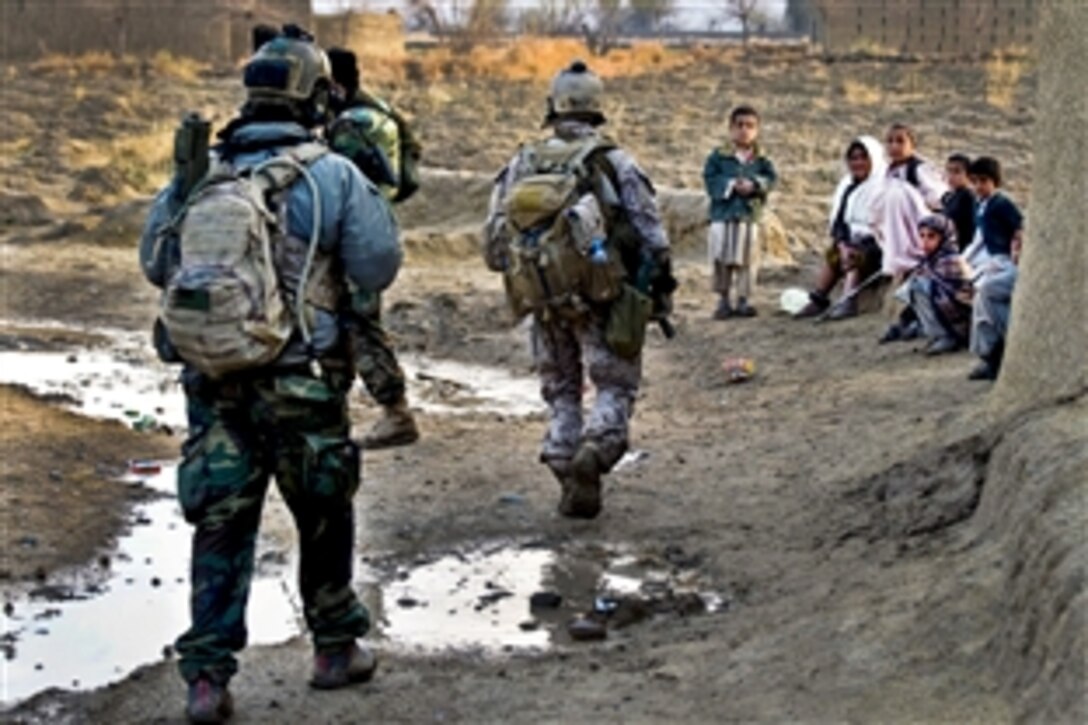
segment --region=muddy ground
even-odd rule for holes
[[[916,117],[933,149],[1001,147],[1021,198],[1028,191],[1028,148],[1016,129],[1029,120],[1030,71],[1016,76],[1012,104],[946,106],[954,91],[970,85],[982,95],[994,71],[981,66],[830,65],[809,58],[739,69],[728,64],[618,80],[617,129],[664,187],[695,189],[705,144],[691,139],[748,87],[768,113],[768,134],[788,180],[775,206],[796,253],[793,266],[780,264],[763,276],[759,319],[713,323],[701,255],[691,244],[680,251],[675,341],[651,333],[632,446],[648,454],[609,479],[603,516],[592,522],[570,522],[554,514],[557,487],[535,460],[542,416],[485,412],[420,415],[424,439],[409,449],[367,454],[358,508],[360,560],[409,564],[486,545],[533,546],[578,559],[598,550],[620,550],[673,578],[696,580],[722,600],[713,612],[679,605],[609,634],[607,641],[502,652],[415,650],[391,645],[378,627],[385,663],[373,685],[320,695],[306,688],[306,641],[249,649],[233,686],[241,722],[463,721],[851,721],[940,722],[1074,721],[1084,709],[1083,660],[1077,653],[1084,538],[1059,511],[1083,500],[1084,400],[1010,422],[991,420],[985,401],[988,385],[966,382],[967,355],[928,359],[907,344],[879,348],[880,315],[819,327],[774,314],[779,291],[807,281],[826,196],[834,183],[837,149],[861,126],[876,132],[892,116]],[[84,168],[64,145],[76,139],[127,159],[133,140],[163,132],[122,109],[109,108],[98,131],[72,114],[60,114],[51,145],[29,121],[17,151],[5,154],[8,190],[26,217],[7,221],[3,245],[3,318],[38,321],[13,334],[25,343],[40,341],[42,319],[82,329],[146,330],[156,299],[137,274],[133,241],[143,193],[162,175],[155,163],[136,163],[95,202],[81,201],[67,170]],[[506,317],[499,282],[472,257],[469,230],[480,201],[451,198],[448,183],[440,182],[404,213],[409,262],[387,300],[389,326],[405,351],[529,374],[525,337]],[[122,461],[177,442],[161,434],[137,436],[115,424],[82,422],[20,392],[3,390],[6,420],[18,413],[33,424],[4,426],[6,469],[41,471],[48,496],[21,497],[18,518],[30,524],[43,508],[124,521],[124,496],[86,501],[67,485],[89,466],[77,451],[93,449],[103,488]],[[420,115],[433,165],[478,173],[492,168],[533,125],[539,84],[441,80],[392,89],[396,99]],[[178,721],[183,691],[171,663],[161,661],[97,692],[45,692],[4,714],[17,721],[88,722]],[[222,110],[238,98],[228,78],[175,79],[142,77],[141,102],[165,114],[199,102]],[[83,87],[78,103],[106,103],[129,71],[64,77],[20,67],[7,76],[28,98],[47,86],[61,100]],[[743,385],[727,385],[720,362],[738,354],[756,359],[757,376]],[[80,558],[70,552],[53,560],[12,565],[12,577],[52,576]],[[291,542],[282,511],[265,521],[273,538]],[[105,540],[98,536],[74,547],[92,564]],[[374,410],[360,395],[355,414],[361,426],[373,419]],[[569,599],[589,601],[594,593],[569,582]],[[28,103],[13,112],[35,120],[43,109]],[[45,471],[33,456],[42,450],[54,456]],[[4,531],[6,551],[23,531]],[[5,596],[25,584],[5,581]]]

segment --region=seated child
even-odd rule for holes
[[[979,157],[969,166],[969,176],[978,198],[978,206],[976,216],[976,229],[972,243],[964,250],[964,254],[970,264],[984,273],[991,260],[1003,267],[1010,263],[1013,245],[1020,245],[1024,218],[1018,208],[1000,189],[1002,178],[1000,162],[990,157]]]
[[[923,218],[919,223],[918,233],[924,255],[923,260],[900,289],[898,293],[911,308],[917,318],[923,334],[930,340],[925,351],[929,355],[937,355],[956,351],[966,346],[972,309],[972,293],[971,270],[956,247],[954,226],[943,215],[935,214]]]
[[[980,358],[980,363],[967,376],[973,380],[994,380],[999,373],[1011,311],[1011,304],[1018,275],[1018,266],[1022,243],[1023,217],[1016,205],[1005,195],[998,190],[1002,180],[1000,164],[995,158],[981,157],[970,165],[969,174],[980,200],[977,218],[977,230],[974,241],[964,253],[977,261],[973,264],[979,272],[976,284],[976,295],[970,343],[971,351]]]
[[[844,155],[846,172],[841,179],[833,197],[828,231],[831,244],[824,256],[824,263],[807,305],[793,316],[798,320],[821,316],[831,305],[830,294],[839,281],[843,280],[843,297],[827,315],[828,319],[843,319],[857,314],[856,291],[861,283],[881,270],[881,253],[876,237],[880,216],[880,204],[886,164],[883,149],[878,140],[870,136],[860,136],[850,143]]]
[[[970,185],[968,172],[971,162],[969,158],[962,154],[953,154],[947,159],[945,169],[949,190],[942,198],[943,213],[955,225],[957,242],[961,251],[973,241],[975,233],[975,220],[977,203]]]
[[[886,147],[889,165],[886,177],[883,204],[883,224],[881,236],[884,272],[890,276],[899,276],[912,269],[923,257],[917,235],[919,221],[927,214],[943,210],[942,198],[948,189],[938,170],[929,162],[918,155],[916,149],[916,137],[911,127],[897,122],[889,128],[886,138]]]
[[[757,314],[750,301],[753,285],[752,253],[758,253],[758,222],[766,198],[776,181],[776,172],[770,160],[762,154],[758,145],[759,115],[751,106],[739,106],[730,113],[730,144],[712,151],[704,165],[704,181],[710,204],[709,213],[711,222],[708,237],[708,254],[712,266],[714,291],[720,296],[713,318],[723,320],[734,316],[751,317]],[[735,281],[737,289],[736,305],[731,302],[731,291]]]

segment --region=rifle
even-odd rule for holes
[[[184,117],[175,133],[174,145],[175,183],[176,197],[180,202],[184,203],[205,177],[209,167],[209,149],[211,122],[204,120],[197,112],[191,112]]]
[[[835,307],[856,298],[861,292],[882,278],[886,276],[882,271],[878,271],[866,279],[847,294],[814,319],[814,324],[822,323],[828,319]]]

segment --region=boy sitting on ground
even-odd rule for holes
[[[949,191],[942,196],[943,213],[955,225],[957,242],[961,251],[973,241],[975,234],[975,219],[977,208],[977,202],[970,185],[969,172],[971,161],[966,155],[957,153],[952,155],[947,159],[945,169]]]
[[[971,316],[972,293],[971,270],[956,247],[954,226],[940,213],[924,217],[919,223],[918,234],[925,257],[900,290],[899,294],[912,309],[929,343],[925,350],[927,355],[938,355],[956,351],[966,346]]]
[[[965,252],[969,259],[978,260],[973,264],[980,272],[976,284],[977,295],[973,312],[970,346],[972,352],[980,358],[980,364],[971,371],[968,377],[973,380],[994,380],[999,373],[1011,310],[1011,303],[1018,274],[1018,265],[1022,242],[1023,217],[1015,204],[999,190],[1002,178],[1000,164],[995,158],[981,157],[969,166],[971,181],[980,199],[975,240]]]

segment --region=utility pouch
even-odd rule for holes
[[[629,284],[624,284],[620,296],[611,303],[605,327],[605,342],[616,355],[629,360],[637,358],[644,345],[647,325],[651,317],[653,309],[652,299]]]

